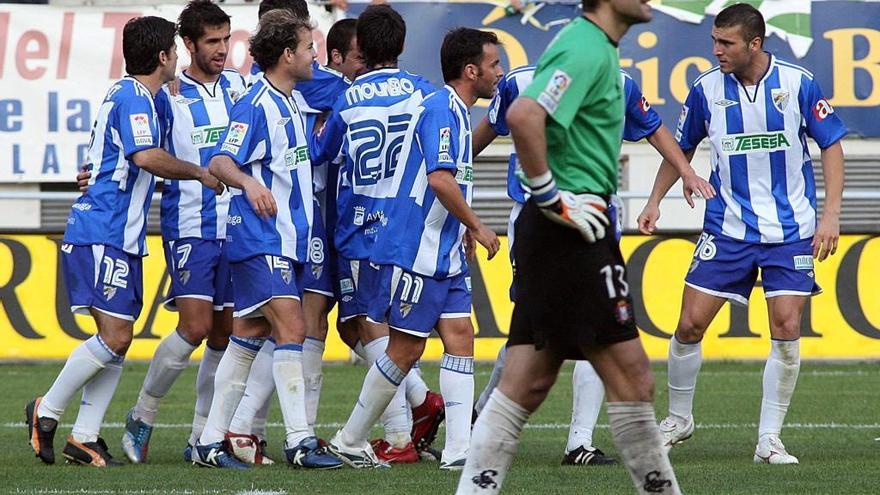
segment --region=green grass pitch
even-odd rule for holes
[[[761,363],[706,363],[699,378],[695,410],[698,427],[693,438],[672,451],[671,458],[683,491],[689,494],[880,494],[880,366],[876,363],[828,364],[805,362],[782,437],[790,452],[800,457],[799,466],[769,466],[752,464],[761,394]],[[382,471],[344,469],[331,472],[307,472],[292,469],[283,463],[244,472],[234,472],[197,468],[182,462],[181,453],[188,437],[194,399],[195,366],[188,368],[162,404],[151,444],[149,463],[105,470],[60,464],[43,466],[27,445],[22,411],[27,400],[49,388],[62,363],[0,364],[0,493],[72,494],[153,493],[211,494],[271,492],[293,494],[452,494],[459,474],[439,471],[436,463],[423,462]],[[635,494],[624,467],[560,467],[571,408],[571,365],[566,365],[554,390],[525,431],[504,494]],[[349,414],[367,369],[348,365],[327,365],[319,417],[319,434],[328,439]],[[147,368],[145,363],[128,363],[101,433],[117,457],[121,457],[121,422],[134,401]],[[283,428],[277,403],[270,412],[270,454],[280,461]],[[654,365],[657,384],[657,417],[662,419],[667,404],[665,364]],[[593,439],[606,453],[616,454],[603,412]],[[76,414],[77,405],[71,404],[55,439],[58,455]],[[428,384],[437,389],[437,366],[426,364],[423,369]],[[477,392],[487,381],[491,365],[477,366]],[[442,444],[443,429],[436,445]]]

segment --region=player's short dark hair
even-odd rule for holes
[[[125,25],[123,31],[123,55],[126,65],[126,72],[131,75],[148,75],[153,73],[159,65],[159,53],[163,51],[170,52],[175,43],[177,29],[174,23],[163,18],[154,16],[144,16],[131,19]]]
[[[460,78],[465,67],[470,64],[478,65],[482,62],[484,54],[484,44],[500,45],[500,41],[495,33],[470,28],[460,27],[448,32],[443,41],[440,55],[443,78],[446,83]]]
[[[395,62],[403,51],[406,32],[406,26],[405,22],[398,12],[388,5],[369,5],[360,15],[357,20],[357,42],[366,66],[370,67],[389,62]]]
[[[356,19],[346,18],[348,19],[342,19],[333,24],[327,35],[326,42],[326,50],[329,57],[334,49],[338,51],[344,59],[348,54],[351,44],[351,40],[356,34]]]
[[[300,29],[310,30],[311,26],[308,20],[296,17],[288,11],[283,9],[277,9],[267,13],[260,19],[257,32],[251,36],[249,51],[255,62],[265,71],[277,65],[279,58],[286,47],[295,50],[300,40]]]
[[[221,8],[210,0],[191,0],[184,8],[180,14],[178,20],[178,32],[181,37],[189,38],[191,41],[195,42],[205,34],[205,27],[219,27],[230,23],[230,16],[224,12]]]
[[[582,0],[581,4],[582,6],[582,10],[586,12],[592,12],[596,10],[601,0]]]
[[[714,22],[714,26],[718,28],[727,28],[740,26],[741,33],[744,39],[747,43],[756,38],[760,38],[762,46],[764,41],[766,32],[766,28],[764,19],[761,13],[754,7],[747,3],[737,3],[724,9],[716,15]]]
[[[259,5],[258,14],[259,18],[261,18],[269,11],[277,9],[283,9],[288,11],[296,17],[307,20],[310,16],[307,5],[305,0],[262,0]]]

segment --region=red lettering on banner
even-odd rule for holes
[[[227,66],[236,70],[243,75],[248,76],[253,62],[249,52],[249,33],[245,30],[236,30],[231,32],[227,60]],[[232,56],[238,48],[239,43],[242,47],[244,54],[241,65],[239,66],[234,65]]]
[[[112,56],[109,75],[109,79],[118,79],[122,77],[123,65],[124,58],[122,52],[122,34],[125,24],[132,18],[142,14],[138,12],[117,12],[113,13],[105,13],[102,26],[105,28],[109,28],[114,30],[112,50]]]
[[[46,67],[37,67],[31,68],[29,65],[29,60],[47,60],[49,53],[49,44],[46,35],[42,32],[34,30],[28,30],[22,35],[17,44],[16,51],[16,67],[19,73],[24,79],[33,80],[38,79],[44,75],[46,71]]]
[[[63,18],[58,60],[56,72],[56,77],[60,79],[66,79],[69,65],[71,47],[74,16],[74,12],[65,12]]]
[[[10,14],[6,12],[0,14],[0,79],[3,75],[7,42],[7,38],[9,34],[9,28],[8,30]]]

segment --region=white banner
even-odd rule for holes
[[[72,180],[85,154],[96,113],[105,93],[114,82],[126,74],[122,54],[122,33],[124,25],[130,18],[142,15],[157,15],[176,22],[183,5],[163,5],[155,7],[97,8],[70,8],[0,4],[0,182],[67,182]],[[231,46],[227,66],[246,73],[250,70],[251,58],[247,51],[249,37],[257,23],[257,4],[243,6],[228,6],[223,8],[232,18]],[[324,45],[325,36],[334,19],[323,7],[311,7],[312,20],[318,25],[314,33],[319,50],[318,61],[326,61]],[[189,65],[189,54],[178,38],[179,70]]]

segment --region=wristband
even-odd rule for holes
[[[528,178],[529,185],[531,189],[531,194],[536,203],[540,207],[545,207],[555,203],[558,199],[559,193],[554,179],[551,172],[548,169],[545,173],[535,177]]]

